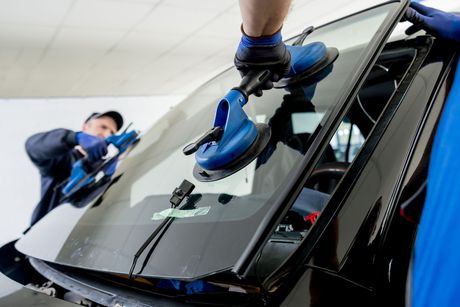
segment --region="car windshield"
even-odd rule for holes
[[[250,241],[279,192],[285,188],[292,170],[299,167],[301,160],[310,146],[312,138],[350,85],[350,77],[356,72],[373,37],[379,32],[385,19],[400,3],[394,2],[346,18],[317,29],[304,40],[303,44],[319,41],[339,50],[339,56],[330,71],[326,71],[317,83],[300,85],[266,91],[262,97],[251,96],[244,110],[254,122],[270,124],[272,136],[268,146],[260,156],[245,168],[222,180],[206,183],[197,181],[191,173],[195,164],[194,156],[186,156],[181,152],[185,146],[198,138],[211,127],[218,102],[229,90],[239,84],[241,79],[237,71],[233,68],[216,77],[199,89],[146,132],[132,152],[122,162],[111,184],[102,196],[88,205],[80,208],[65,204],[57,208],[36,225],[17,245],[18,249],[29,255],[57,263],[102,271],[129,273],[134,255],[155,229],[161,224],[165,217],[172,214],[176,217],[160,239],[154,240],[141,255],[134,272],[144,276],[168,278],[191,279],[226,270],[234,265]],[[183,210],[170,210],[170,194],[185,179],[193,183],[195,187]],[[49,241],[49,232],[57,234]]]

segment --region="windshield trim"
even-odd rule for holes
[[[403,15],[410,3],[410,0],[403,0],[401,1],[393,0],[372,7],[357,13],[342,18],[334,22],[345,19],[360,13],[393,3],[400,3],[400,6],[389,13],[371,41],[362,61],[357,68],[353,76],[349,79],[348,88],[344,90],[342,95],[332,110],[330,116],[326,118],[322,129],[318,128],[312,135],[312,144],[301,161],[301,166],[293,174],[285,189],[279,193],[273,202],[273,206],[262,221],[247,247],[241,255],[231,271],[240,277],[245,277],[250,273],[250,268],[279,223],[295,200],[301,189],[310,175],[320,156],[326,146],[330,136],[335,130],[340,122],[337,120],[345,115],[363,83],[386,43],[392,31]],[[271,275],[276,275],[276,271]]]

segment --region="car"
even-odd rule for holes
[[[404,306],[406,282],[417,226],[400,216],[400,204],[411,200],[415,206],[423,206],[424,197],[412,197],[426,179],[428,159],[436,126],[451,83],[458,52],[450,45],[423,32],[407,36],[403,31],[409,25],[401,22],[409,1],[389,1],[313,29],[309,28],[286,42],[298,45],[319,41],[338,49],[339,57],[320,77],[268,90],[260,97],[251,96],[244,109],[253,122],[267,124],[272,131],[268,144],[255,160],[242,169],[220,180],[209,182],[197,179],[193,172],[196,162],[193,155],[183,155],[183,148],[200,137],[211,127],[219,99],[241,81],[235,68],[230,68],[204,84],[142,135],[140,140],[123,160],[113,177],[93,187],[93,193],[73,197],[53,210],[18,239],[1,247],[0,306],[69,305],[75,303],[87,306],[178,306],[201,305],[224,306]]]

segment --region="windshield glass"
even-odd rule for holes
[[[194,156],[186,156],[181,152],[185,146],[198,138],[212,126],[216,108],[219,101],[229,90],[239,84],[241,78],[235,69],[230,69],[209,82],[174,109],[142,136],[141,141],[121,164],[112,183],[104,194],[96,201],[85,207],[77,209],[68,204],[58,207],[32,229],[17,245],[22,252],[52,262],[98,270],[123,273],[129,272],[135,253],[169,213],[171,192],[186,179],[197,186],[181,211],[159,240],[154,240],[141,255],[134,272],[145,276],[190,279],[225,270],[233,266],[253,236],[260,222],[273,204],[273,200],[285,186],[288,178],[308,149],[313,132],[319,129],[345,90],[351,86],[349,81],[361,62],[372,38],[379,30],[386,17],[398,7],[398,3],[391,3],[341,20],[318,29],[306,38],[303,44],[320,41],[339,50],[339,55],[331,70],[325,72],[317,83],[267,91],[259,98],[252,96],[244,109],[253,122],[270,124],[272,135],[269,144],[260,156],[248,166],[231,176],[216,182],[204,183],[195,180],[192,173],[195,162]],[[50,242],[44,233],[59,229],[60,233]],[[44,240],[49,248],[43,248]],[[65,219],[66,213],[73,216]]]

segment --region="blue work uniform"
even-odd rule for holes
[[[417,236],[415,248],[415,254],[412,278],[412,307],[439,306],[459,306],[460,298],[460,195],[459,191],[460,181],[460,62],[457,66],[455,79],[439,123],[434,143],[429,167],[427,195]]]
[[[62,198],[62,184],[70,175],[73,163],[83,156],[75,147],[77,143],[75,139],[75,132],[67,129],[57,129],[47,132],[39,133],[32,136],[25,143],[27,153],[30,159],[40,172],[41,178],[41,198],[34,210],[32,215],[31,224],[32,226],[50,211],[59,205]]]

